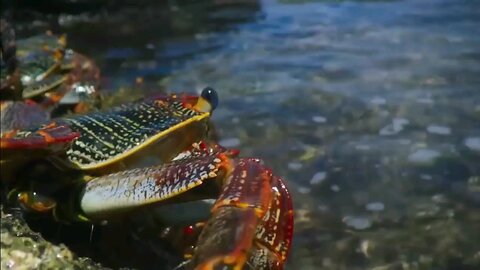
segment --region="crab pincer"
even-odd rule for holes
[[[217,145],[211,146],[201,143],[195,145],[192,149],[181,154],[170,163],[148,168],[130,170],[93,179],[87,183],[80,201],[81,208],[88,219],[107,219],[115,213],[134,209],[145,205],[156,204],[160,207],[167,207],[169,203],[183,197],[195,201],[197,192],[203,186],[214,183],[221,192],[212,208],[211,214],[197,241],[193,257],[189,263],[194,269],[223,269],[222,266],[227,266],[233,269],[243,269],[248,266],[258,269],[281,269],[288,255],[291,243],[293,228],[293,212],[291,198],[282,179],[276,176],[256,158],[236,159],[237,152],[228,150]]]
[[[234,168],[225,181],[224,189],[212,209],[212,216],[207,223],[199,238],[195,254],[192,260],[197,269],[243,269],[249,265],[252,269],[282,269],[290,248],[293,229],[293,211],[291,198],[282,180],[272,174],[271,170],[264,167],[258,159],[249,158],[234,161]]]
[[[58,124],[53,122],[40,128],[36,128],[31,130],[27,129],[21,130],[16,129],[10,130],[2,134],[0,142],[1,148],[3,151],[19,149],[48,149],[53,150],[59,147],[63,148],[71,143],[75,139],[79,137],[80,133],[74,131],[66,125]]]

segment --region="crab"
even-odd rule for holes
[[[21,123],[25,123],[24,127],[31,123],[36,123],[40,116],[46,121],[52,116],[58,116],[68,112],[79,113],[84,113],[98,107],[100,98],[98,91],[99,85],[99,70],[90,59],[66,47],[66,35],[56,36],[49,32],[21,40],[15,40],[15,32],[8,22],[1,20],[1,29],[2,42],[1,51],[1,76],[0,97],[2,105],[2,113],[8,110],[10,114],[18,113],[17,118],[22,118]],[[46,112],[37,114],[38,108],[42,108]],[[29,106],[23,105],[25,101]],[[20,112],[14,111],[20,108]]]
[[[284,181],[256,158],[239,158],[239,150],[229,150],[207,139],[208,121],[218,102],[217,92],[207,86],[199,96],[183,94],[164,95],[146,99],[141,102],[119,106],[106,111],[60,118],[43,125],[20,130],[16,129],[3,133],[0,139],[3,167],[25,174],[24,168],[31,165],[32,158],[53,164],[62,171],[69,170],[75,171],[82,175],[81,180],[60,181],[56,190],[31,188],[40,185],[28,177],[19,180],[19,174],[9,174],[11,178],[6,180],[9,187],[9,198],[28,210],[38,213],[51,213],[59,220],[71,222],[85,221],[97,224],[144,209],[165,208],[210,198],[216,199],[196,241],[196,246],[186,262],[187,268],[198,269],[282,269],[290,249],[293,230],[293,210],[292,201]],[[169,216],[174,221],[176,216]],[[197,211],[186,209],[182,211]]]

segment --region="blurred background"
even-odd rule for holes
[[[56,0],[46,1],[24,0],[10,1],[2,0],[2,11],[7,9],[20,39],[51,30],[56,34],[67,33],[69,47],[93,59],[101,69],[102,92],[107,102],[116,102],[164,92],[198,92],[207,85],[219,91],[220,103],[212,119],[220,145],[241,149],[242,155],[262,158],[279,175],[285,178],[294,198],[295,216],[295,232],[292,251],[285,269],[480,269],[480,0],[323,1],[295,0],[175,0],[164,1],[142,0]],[[106,261],[110,267],[131,266],[126,263]]]

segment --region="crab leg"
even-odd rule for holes
[[[85,184],[80,199],[80,210],[91,220],[101,220],[120,213],[146,205],[167,201],[201,185],[205,181],[214,179],[222,168],[226,167],[230,156],[236,155],[236,151],[227,151],[217,145],[210,149],[202,143],[194,143],[191,148],[181,153],[169,163],[152,167],[134,169],[103,176],[92,179]]]
[[[202,149],[201,144],[198,149],[182,153],[170,163],[154,167],[130,170],[93,179],[86,183],[79,201],[83,213],[87,218],[95,220],[106,218],[116,213],[146,205],[163,202],[202,185],[206,181],[223,180],[223,189],[212,209],[212,215],[202,231],[197,242],[197,247],[189,264],[198,269],[222,269],[227,266],[231,269],[242,269],[249,264],[255,269],[282,269],[290,247],[293,228],[293,215],[291,198],[282,180],[272,174],[271,170],[264,167],[258,159],[232,159],[238,152],[218,148]]]
[[[292,200],[288,191],[282,179],[274,176],[272,183],[272,188],[273,198],[267,212],[264,216],[261,223],[257,228],[255,239],[255,246],[251,249],[251,253],[248,264],[254,266],[255,269],[281,269],[283,263],[287,258],[290,248],[293,235],[293,209]]]
[[[16,149],[20,148],[33,149],[48,148],[54,146],[62,146],[67,145],[76,138],[80,136],[79,133],[72,130],[67,126],[53,122],[53,123],[38,129],[28,130],[13,130],[2,134],[0,138],[0,149]]]
[[[95,178],[86,183],[80,202],[81,208],[85,215],[91,219],[96,220],[110,217],[122,212],[150,204],[158,203],[168,200],[199,186],[206,180],[218,171],[221,160],[213,156],[200,158],[194,162],[186,162],[182,160],[168,164],[147,168],[134,169],[104,176]]]
[[[199,237],[197,248],[192,261],[196,269],[208,270],[212,269],[243,269],[247,263],[255,269],[281,269],[286,258],[290,246],[293,228],[292,203],[287,190],[281,179],[275,176],[256,159],[241,159],[236,165],[228,179],[223,191],[212,210],[213,214]]]

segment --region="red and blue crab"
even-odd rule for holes
[[[81,220],[97,223],[153,206],[160,208],[208,198],[216,199],[198,238],[192,255],[186,266],[195,269],[282,269],[288,255],[292,239],[293,225],[293,210],[291,198],[283,180],[275,175],[256,158],[239,158],[237,150],[229,150],[206,140],[209,119],[218,102],[217,94],[212,88],[205,88],[199,97],[190,95],[171,95],[147,99],[141,102],[120,106],[106,111],[55,119],[47,124],[27,129],[15,129],[2,134],[0,142],[4,167],[16,171],[22,170],[22,166],[31,166],[33,160],[50,162],[57,167],[91,175],[81,180],[60,184],[57,190],[34,189],[30,178],[18,179],[18,174],[10,173],[12,179],[6,179],[10,187],[10,197],[25,208],[39,213],[52,213],[59,219],[73,222]],[[197,211],[190,208],[183,211]],[[168,217],[174,221],[175,217]]]
[[[65,36],[56,36],[50,33],[34,36],[26,39],[16,40],[14,31],[7,21],[1,20],[1,76],[0,97],[2,114],[16,115],[18,127],[25,127],[32,123],[37,124],[40,117],[47,121],[50,116],[57,116],[70,111],[76,113],[84,113],[98,106],[99,100],[99,70],[91,60],[67,48]],[[37,114],[40,109],[44,109],[44,113]],[[5,121],[5,125],[12,125]],[[2,128],[4,123],[2,117]]]

